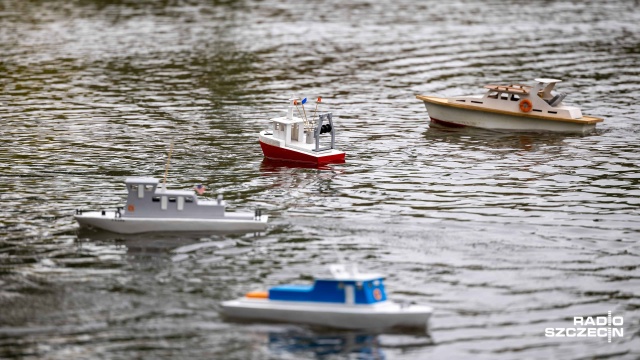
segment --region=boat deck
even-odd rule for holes
[[[302,141],[292,140],[287,144],[286,148],[295,150],[315,156],[324,156],[334,154],[342,154],[343,152],[336,149],[326,149],[315,152],[315,143],[310,144]],[[271,131],[266,131],[262,130],[259,135],[259,140],[267,144],[279,147],[283,147],[284,141],[285,140],[276,138]],[[326,147],[327,144],[321,143],[320,148]]]
[[[492,85],[485,85],[484,88],[491,90],[509,93],[522,94],[529,94],[529,90],[531,89],[531,86],[525,85],[516,84],[508,85],[496,85],[490,84]]]

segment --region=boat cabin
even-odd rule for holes
[[[283,285],[274,287],[268,290],[268,300],[313,302],[318,302],[354,305],[369,305],[385,301],[387,299],[384,286],[384,279],[381,275],[373,274],[364,274],[358,273],[354,266],[352,271],[347,270],[344,265],[336,264],[330,267],[335,278],[327,279],[316,279],[312,285]]]
[[[125,183],[128,191],[127,204],[124,213],[121,214],[122,217],[161,217],[173,218],[177,217],[196,218],[211,218],[224,217],[226,204],[223,200],[221,194],[216,201],[199,200],[194,191],[190,190],[167,190],[165,186],[160,184],[158,179],[147,177],[141,177],[139,178],[126,178]]]
[[[536,85],[532,86],[519,84],[513,84],[505,86],[497,85],[486,85],[485,88],[490,90],[485,97],[504,100],[518,101],[522,98],[526,98],[531,94],[536,94],[548,104],[553,107],[558,106],[567,95],[564,93],[552,94],[552,90],[554,89],[556,83],[561,82],[561,80],[553,79],[535,79]]]
[[[335,149],[335,131],[331,113],[318,113],[309,109],[308,113],[302,106],[302,110],[297,104],[301,104],[300,99],[292,97],[289,102],[286,116],[269,119],[272,123],[271,133],[265,133],[265,135],[272,135],[274,140],[264,139],[260,140],[272,145],[279,147],[283,145],[279,142],[284,141],[284,147],[295,149],[307,152],[318,152]],[[327,133],[331,135],[330,145],[320,147],[320,135]],[[299,117],[294,116],[294,108],[298,113]]]
[[[533,86],[520,84],[500,85],[487,85],[483,87],[489,90],[484,96],[466,96],[450,98],[449,102],[483,108],[534,115],[543,116],[554,118],[560,118],[577,119],[582,117],[581,110],[576,107],[563,105],[562,102],[567,95],[564,93],[553,93],[555,84],[562,81],[557,79],[537,78]]]

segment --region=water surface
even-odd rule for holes
[[[0,301],[0,357],[37,358],[396,359],[639,358],[640,226],[640,108],[635,101],[640,90],[640,14],[634,1],[569,2],[460,1],[332,1],[303,3],[286,1],[5,1],[0,4]],[[252,290],[289,282],[303,283],[341,258],[358,262],[365,270],[386,273],[389,296],[435,307],[428,333],[396,331],[381,333],[339,331],[281,324],[227,322],[218,315],[219,303]],[[162,176],[170,140],[175,143],[168,183],[184,190],[202,182],[212,197],[221,191],[234,210],[265,209],[271,217],[269,230],[262,234],[152,234],[128,236],[76,229],[73,210],[120,206],[125,195],[123,181],[126,176]],[[561,78],[566,103],[580,106],[585,114],[606,118],[594,133],[584,136],[503,133],[433,126],[416,94],[447,96],[482,93],[485,83],[530,82],[537,77]],[[338,127],[337,146],[347,152],[347,163],[318,169],[282,166],[263,160],[256,138],[268,118],[280,115],[291,95],[323,97],[322,109],[332,111]],[[610,310],[624,318],[624,338],[545,338],[544,328],[572,326],[572,317],[603,315]]]

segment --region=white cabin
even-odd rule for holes
[[[532,86],[519,84],[501,85],[488,85],[484,86],[488,91],[485,95],[467,96],[463,96],[453,97],[448,99],[449,103],[463,104],[485,108],[520,113],[525,112],[535,115],[568,119],[577,119],[582,118],[581,110],[577,107],[563,105],[562,101],[567,94],[562,93],[554,94],[552,91],[557,83],[561,82],[561,80],[553,79],[540,78],[535,80],[536,84]],[[520,102],[527,98],[531,103],[531,109],[527,111],[522,110]]]

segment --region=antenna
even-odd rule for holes
[[[303,121],[306,127],[307,125],[308,127],[308,122],[306,119],[306,113],[305,111],[305,116],[303,117],[302,113],[301,113],[299,108],[298,107],[298,103],[299,105],[298,99],[294,99],[293,102],[296,107],[297,110],[300,117]],[[304,111],[304,107],[302,104],[303,109]]]
[[[173,140],[171,140],[169,154],[168,152],[168,157],[167,162],[165,168],[164,180],[163,183],[164,189],[166,192],[166,181],[171,157],[173,149]]]
[[[306,103],[306,98],[304,98],[301,103],[302,108],[304,113],[304,119],[306,123],[309,123],[307,118],[306,116],[306,112],[304,107],[305,101]]]
[[[312,117],[312,121],[315,117],[317,112],[318,104],[319,103],[323,100],[322,99],[320,96],[318,96],[315,107],[314,114]]]

